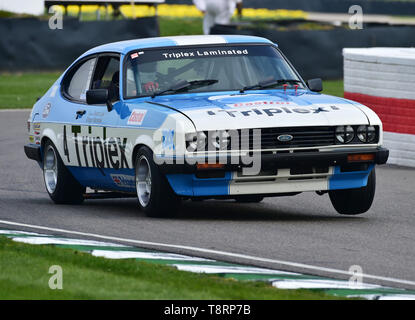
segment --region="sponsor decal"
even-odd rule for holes
[[[135,180],[134,176],[118,174],[110,174],[111,178],[115,184],[119,187],[126,188],[134,188],[135,186]]]
[[[246,99],[247,96],[251,97],[256,96],[264,96],[264,94],[248,94],[240,95],[236,94],[232,94],[230,95],[218,95],[212,96],[207,99],[210,101],[214,101],[228,98],[237,99]]]
[[[36,135],[40,135],[40,125],[41,127],[40,123],[33,123],[34,134]]]
[[[218,49],[216,50],[200,50],[184,51],[180,51],[167,53],[163,53],[160,55],[166,59],[176,59],[196,57],[222,56],[241,56],[248,55],[249,53],[248,49],[238,50],[240,49]]]
[[[146,114],[148,110],[134,109],[131,114],[127,122],[128,125],[133,125],[138,126],[142,125],[143,122]]]
[[[29,138],[29,142],[31,143],[38,144],[39,146],[40,142],[40,137],[38,136],[34,136],[30,135]]]
[[[131,54],[130,57],[131,59],[135,59],[139,57],[139,55],[141,55],[145,53],[142,51],[138,52],[136,52]]]
[[[43,118],[47,118],[50,112],[51,108],[51,104],[49,103],[47,104],[46,104],[43,110],[42,115]]]
[[[105,114],[104,112],[99,112],[97,111],[91,114],[88,114],[88,118],[87,116],[86,121],[88,123],[102,123],[103,118]]]
[[[328,107],[317,107],[307,108],[297,107],[293,108],[281,107],[267,108],[263,109],[255,108],[247,110],[219,110],[211,111],[213,110],[206,111],[209,116],[214,116],[226,113],[230,117],[245,116],[243,117],[256,116],[269,116],[271,117],[283,113],[312,114],[335,111],[340,110],[340,108],[335,106]]]
[[[227,104],[227,106],[232,107],[262,107],[278,105],[292,105],[291,102],[285,101],[251,101],[249,102],[244,102],[231,104]]]
[[[127,138],[113,137],[106,138],[106,128],[103,128],[103,137],[95,136],[81,136],[81,126],[72,126],[73,139],[75,146],[75,150],[77,161],[77,165],[81,167],[111,168],[118,169],[129,168],[125,152],[127,142]],[[66,126],[64,126],[64,135],[63,139],[64,155],[68,157],[66,158],[70,164],[70,161]]]

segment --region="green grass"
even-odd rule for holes
[[[323,81],[323,93],[329,95],[337,96],[340,97],[344,97],[344,91],[343,80],[325,80],[327,81]]]
[[[60,72],[32,72],[28,73],[6,73],[0,74],[0,109],[19,108],[31,108],[36,101],[37,97],[42,96],[50,87],[60,75]],[[322,93],[343,97],[343,80],[335,80],[333,81],[324,81],[323,87],[325,91]]]
[[[0,109],[17,108],[31,108],[36,101],[36,99],[44,94],[57,79],[60,75],[60,72],[30,72],[28,73],[0,73]]]
[[[279,290],[263,282],[255,282],[239,281],[206,275],[179,271],[170,267],[141,262],[134,260],[116,260],[94,257],[88,254],[69,249],[46,246],[30,245],[14,242],[4,237],[0,237],[0,299],[334,299],[334,297],[326,295],[320,292],[314,292],[306,290]],[[48,285],[51,276],[48,272],[51,265],[58,265],[62,267],[63,273],[63,290],[51,290]]]
[[[8,11],[0,10],[0,18],[7,18],[14,17],[17,16],[13,13]]]
[[[181,19],[165,17],[159,17],[160,36],[165,36],[188,35],[192,35],[203,34],[203,18],[183,18]]]

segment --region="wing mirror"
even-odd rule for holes
[[[107,89],[91,89],[93,90],[88,90],[86,93],[86,100],[87,104],[93,105],[100,104],[106,104],[107,106],[108,112],[110,112],[113,108],[113,106],[111,102],[111,98],[109,94],[109,90]]]
[[[321,92],[323,89],[322,79],[318,78],[314,79],[312,79],[307,81],[307,85],[310,90],[314,92]]]

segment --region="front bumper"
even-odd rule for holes
[[[385,164],[388,158],[389,150],[382,148],[360,149],[344,149],[336,151],[304,152],[273,154],[263,154],[260,160],[262,165],[258,174],[244,174],[243,165],[236,165],[228,164],[220,168],[201,169],[194,165],[178,164],[160,166],[166,172],[166,177],[175,193],[181,196],[212,198],[221,197],[230,198],[242,195],[260,195],[264,196],[287,195],[310,191],[326,191],[362,188],[367,185],[369,175],[374,168],[376,164]],[[355,159],[349,159],[351,155],[371,155],[371,157],[365,157],[366,161],[355,161]]]
[[[389,150],[380,146],[376,148],[360,148],[346,149],[331,151],[316,151],[310,152],[298,151],[290,153],[280,153],[260,154],[261,168],[265,170],[288,168],[315,167],[319,167],[342,166],[351,164],[348,159],[348,155],[365,154],[374,154],[373,160],[356,162],[360,164],[376,164],[381,165],[387,162],[389,155]],[[182,160],[183,164],[171,159],[163,163],[163,158],[158,158],[159,167],[164,174],[177,173],[195,173],[199,171],[196,164],[190,164]],[[235,161],[235,157],[228,156],[224,159],[227,161],[220,160],[225,165],[221,168],[209,169],[202,169],[204,170],[227,171],[239,171],[246,167],[250,167],[253,163],[244,164],[241,157]],[[199,159],[199,162],[208,163],[207,159]]]

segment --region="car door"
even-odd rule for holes
[[[100,54],[88,58],[81,61],[64,84],[64,94],[69,102],[69,107],[74,117],[71,125],[65,125],[63,143],[64,154],[70,163],[69,169],[79,182],[86,186],[98,189],[111,189],[115,186],[111,174],[113,170],[122,169],[125,165],[123,139],[112,137],[110,131],[119,124],[119,110],[121,106],[120,100],[119,85],[120,58],[118,54]],[[108,111],[107,104],[87,104],[86,99],[87,91],[91,89],[106,89],[112,92],[112,109]]]

